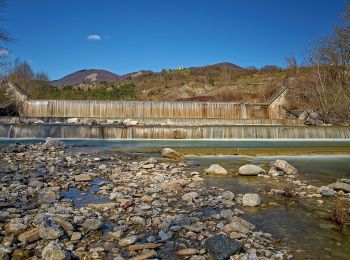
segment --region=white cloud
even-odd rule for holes
[[[87,40],[96,41],[101,41],[102,39],[102,37],[100,35],[96,34],[91,34],[93,35],[88,35],[87,38]]]
[[[7,57],[11,55],[11,53],[7,50],[3,48],[0,48],[0,56]]]

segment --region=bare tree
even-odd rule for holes
[[[288,70],[289,68],[292,72],[297,73],[298,73],[299,70],[297,61],[295,57],[294,56],[290,56],[285,58],[287,64]]]

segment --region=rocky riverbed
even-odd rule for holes
[[[174,160],[177,154],[170,151],[163,153],[163,158],[147,158],[112,152],[79,153],[59,141],[48,139],[44,144],[14,144],[3,149],[0,154],[0,181],[0,259],[195,259],[268,259],[292,259],[292,252],[273,238],[271,234],[258,231],[254,225],[240,217],[245,213],[236,206],[244,204],[248,207],[258,205],[260,198],[254,194],[248,194],[238,198],[234,193],[218,188],[205,186],[200,173],[190,171],[185,160]],[[217,166],[213,166],[211,170],[225,172]],[[73,189],[77,194],[70,198]]]

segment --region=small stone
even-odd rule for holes
[[[76,175],[74,176],[74,180],[77,182],[85,182],[90,181],[92,180],[90,176],[86,174],[79,174],[81,175]]]
[[[64,232],[63,228],[57,225],[50,219],[46,219],[40,224],[39,229],[39,236],[44,239],[48,239],[51,240],[60,238],[64,233]]]
[[[243,205],[243,206],[247,206],[254,207],[260,205],[261,199],[260,201],[260,196],[257,194],[244,194],[243,197],[243,201],[242,199]]]
[[[128,248],[129,251],[134,251],[146,249],[153,249],[157,248],[161,246],[161,244],[149,243],[143,243],[145,244],[140,244],[130,245]]]
[[[82,235],[80,232],[73,232],[71,236],[71,241],[76,241],[81,239]]]
[[[319,193],[324,196],[334,196],[336,193],[337,192],[332,189],[326,186],[321,186],[321,187],[317,189],[317,193]]]
[[[102,226],[102,222],[100,220],[96,219],[87,219],[84,221],[83,228],[86,231],[98,230]]]
[[[71,258],[70,254],[69,253],[64,247],[62,244],[55,241],[52,241],[43,249],[42,254],[42,258],[46,260],[70,260]]]
[[[131,222],[134,222],[132,223],[136,224],[143,226],[146,226],[146,220],[144,218],[137,216],[132,217],[130,218]]]
[[[197,249],[193,248],[188,248],[180,250],[179,250],[175,253],[179,256],[189,256],[197,254]]]
[[[153,250],[149,250],[151,251],[148,251],[142,254],[135,257],[131,258],[131,260],[143,260],[156,257],[157,256],[157,252]]]
[[[190,203],[191,203],[199,196],[198,193],[194,192],[191,192],[187,193],[182,196],[182,200],[186,201]]]
[[[160,231],[159,232],[159,237],[160,237],[162,241],[166,241],[171,239],[173,235],[174,234],[170,231],[167,232],[162,230]]]
[[[119,240],[118,245],[121,247],[125,247],[133,244],[137,241],[138,237],[136,235],[133,235],[129,236]]]
[[[48,203],[52,203],[59,199],[60,199],[59,188],[60,187],[48,187],[50,188],[46,188],[42,189],[42,190],[38,196],[38,202],[39,204]]]
[[[235,197],[234,193],[230,191],[226,191],[221,194],[221,195],[224,200],[232,201]]]

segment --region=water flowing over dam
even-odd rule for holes
[[[108,125],[104,126],[76,125],[34,124],[27,125],[21,124],[2,124],[0,127],[0,138],[44,138],[48,137],[68,139],[86,138],[107,139],[350,139],[350,127],[317,127],[295,126],[269,125],[243,125],[221,126],[183,126],[179,127],[175,126],[118,126]]]
[[[22,115],[30,117],[83,117],[106,118],[197,118],[215,118],[238,119],[247,119],[253,118],[258,119],[269,118],[269,107],[265,104],[250,104],[230,103],[208,102],[162,102],[140,101],[99,101],[65,100],[28,100],[23,105]]]

